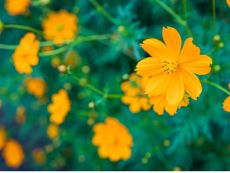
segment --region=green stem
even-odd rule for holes
[[[44,52],[39,53],[39,56],[50,56],[57,55],[66,51],[67,50],[67,46],[63,46],[65,47],[61,47],[50,51]]]
[[[90,3],[95,7],[97,11],[110,21],[112,23],[116,25],[117,23],[117,21],[105,10],[103,6],[98,3],[97,0],[89,0]]]
[[[97,88],[91,84],[90,83],[86,83],[84,86],[94,92],[106,99],[119,99],[123,96],[119,94],[111,94],[105,93]],[[79,83],[81,79],[78,77],[74,75],[73,74],[70,70],[69,66],[67,69],[67,74],[68,74]]]
[[[32,27],[22,25],[14,24],[7,24],[5,25],[4,23],[3,28],[8,28],[19,29],[29,31],[36,33],[40,35],[43,35],[42,31],[40,31]]]
[[[220,90],[228,95],[230,95],[230,91],[229,91],[218,84],[214,82],[207,80],[203,80],[204,83],[209,84],[209,85],[214,87]]]
[[[160,0],[151,0],[149,1],[155,2],[159,5],[173,17],[174,17],[178,24],[182,25],[184,27],[188,34],[192,36],[192,33],[189,27],[188,26],[187,22],[181,18],[178,14],[167,5],[162,1]]]
[[[216,31],[216,1],[214,0],[212,0],[212,6],[213,20],[213,30]]]
[[[187,0],[183,0],[183,7],[184,17],[187,22]]]
[[[0,44],[0,49],[13,50],[15,50],[16,49],[18,45],[10,45],[4,44]]]
[[[104,35],[98,35],[84,36],[78,36],[77,40],[76,41],[77,45],[79,43],[91,41],[106,40],[110,38],[112,36],[107,34],[106,34]]]

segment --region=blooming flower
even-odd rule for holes
[[[7,166],[14,168],[18,168],[22,163],[24,159],[24,152],[21,145],[16,141],[12,139],[11,139],[7,141],[3,150],[3,151],[2,155],[4,159]]]
[[[39,46],[39,42],[40,41],[36,40],[36,36],[32,33],[27,33],[20,41],[20,43],[18,47],[16,49],[13,55],[13,59],[14,65],[16,69],[19,73],[24,73],[28,74],[32,73],[32,66],[37,65],[39,60],[38,56]]]
[[[5,7],[7,11],[10,15],[14,16],[18,15],[23,14],[26,12],[31,2],[31,0],[6,0],[5,3]]]
[[[130,80],[126,81],[123,82],[121,86],[122,91],[124,92],[124,96],[122,98],[122,102],[125,104],[129,105],[129,108],[132,113],[136,113],[141,111],[141,109],[146,110],[150,109],[151,106],[149,100],[148,96],[145,94],[144,93],[144,84],[145,80],[139,76],[134,73],[130,75]]]
[[[56,42],[54,43],[61,44],[66,41],[71,41],[75,36],[77,32],[77,18],[75,15],[68,12],[64,10],[62,10],[58,12],[53,12],[49,14],[42,24],[44,32],[45,37],[48,41],[49,40]]]
[[[48,107],[48,112],[51,113],[50,120],[51,122],[56,124],[58,125],[64,122],[65,118],[66,117],[68,112],[69,112],[71,107],[71,103],[69,97],[67,93],[64,89],[62,89],[57,92],[59,93],[54,94],[52,97],[52,102]]]
[[[0,126],[0,150],[4,147],[6,140],[7,137],[6,132],[4,127]]]
[[[25,80],[25,84],[28,92],[33,95],[37,97],[38,98],[39,98],[43,97],[46,90],[46,84],[44,80],[40,78],[29,78]]]
[[[223,105],[223,109],[227,112],[230,112],[230,96],[228,96],[224,101]]]
[[[59,127],[58,126],[54,124],[50,124],[48,127],[47,132],[47,134],[50,139],[54,139],[58,137],[59,133]]]
[[[194,74],[203,75],[210,73],[210,64],[212,64],[211,58],[206,55],[200,54],[200,50],[197,46],[192,43],[192,38],[188,38],[185,42],[183,48],[181,48],[182,41],[180,36],[176,29],[168,27],[163,29],[162,34],[163,35],[164,43],[159,40],[153,38],[145,40],[141,46],[151,57],[146,58],[140,61],[136,66],[137,74],[148,78],[145,86],[145,90],[149,97],[155,97],[161,95],[165,95],[161,97],[166,99],[167,104],[174,107],[179,105],[183,98],[186,92],[192,99],[196,100],[199,95],[201,94],[202,88],[199,78]]]
[[[131,148],[133,144],[133,140],[131,135],[126,127],[117,120],[117,119],[108,117],[110,118],[106,118],[105,123],[100,123],[96,124],[93,128],[94,132],[95,133],[93,137],[92,142],[94,145],[99,147],[98,149],[98,153],[101,158],[108,158],[112,161],[127,160],[131,157]]]

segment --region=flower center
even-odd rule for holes
[[[162,68],[164,72],[164,73],[168,74],[172,74],[177,71],[178,65],[178,63],[174,61],[172,61],[166,60],[168,61],[164,61],[162,67]]]
[[[56,26],[56,30],[59,32],[63,30],[62,29],[65,27],[61,24],[57,24]]]

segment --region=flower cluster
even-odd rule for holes
[[[145,110],[145,111],[150,109],[151,107],[149,97],[145,94],[144,93],[144,88],[145,80],[146,79],[142,78],[134,73],[133,73],[129,76],[129,80],[127,81],[125,81],[121,84],[121,88],[124,93],[124,95],[122,98],[122,102],[125,104],[129,105],[129,108],[132,113],[136,113],[141,111],[141,109]]]
[[[96,124],[93,128],[94,133],[95,133],[93,137],[92,142],[94,145],[99,147],[98,149],[98,153],[101,158],[109,158],[110,160],[115,162],[121,160],[128,160],[131,156],[131,148],[133,144],[133,140],[132,137],[127,128],[116,119],[114,118],[107,117],[104,123],[100,123]]]
[[[154,108],[159,114],[163,114],[164,110],[173,114],[177,111],[174,111],[179,107],[184,98],[186,93],[190,97],[195,100],[200,96],[202,90],[202,86],[199,79],[195,74],[202,75],[208,74],[210,71],[210,64],[212,64],[211,58],[206,55],[200,54],[200,49],[192,42],[192,38],[188,38],[185,42],[183,47],[181,49],[182,42],[181,38],[177,30],[171,27],[166,27],[168,28],[163,28],[162,35],[163,35],[164,43],[159,40],[153,38],[145,40],[141,46],[151,57],[146,58],[142,60],[137,64],[136,69],[137,73],[143,77],[147,78],[145,87],[145,91],[148,95],[153,100]]]
[[[19,73],[24,73],[28,74],[32,73],[32,66],[37,65],[39,61],[38,55],[39,47],[39,42],[36,38],[36,36],[32,33],[27,33],[20,41],[20,43],[18,47],[16,49],[13,55],[14,66]]]

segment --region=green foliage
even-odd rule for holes
[[[213,60],[212,71],[210,75],[200,78],[212,80],[227,89],[230,75],[230,35],[229,31],[230,11],[225,1],[216,1],[216,21],[213,20],[212,3],[207,0],[196,0],[192,1],[180,0],[167,0],[161,1],[173,10],[186,24],[184,25],[158,4],[156,0],[131,1],[113,0],[108,1],[104,0],[97,1],[91,0],[52,0],[46,5],[41,5],[41,0],[33,1],[29,14],[13,17],[7,14],[4,8],[4,1],[0,0],[0,19],[5,24],[21,24],[42,30],[41,24],[44,17],[51,11],[65,9],[77,15],[79,28],[78,36],[83,38],[92,35],[105,35],[108,39],[81,42],[75,45],[67,45],[67,51],[51,56],[41,56],[39,65],[35,67],[31,76],[44,78],[48,87],[45,102],[40,102],[26,91],[23,82],[28,75],[21,75],[16,72],[13,65],[11,56],[14,51],[0,49],[1,60],[0,65],[0,100],[3,104],[0,108],[0,124],[6,128],[9,137],[16,139],[22,144],[26,156],[23,165],[18,169],[23,170],[173,170],[176,166],[184,170],[230,170],[230,116],[222,108],[222,104],[227,95],[219,90],[203,83],[203,91],[197,101],[191,101],[189,106],[181,109],[172,117],[167,114],[159,116],[152,110],[135,114],[131,113],[126,105],[122,104],[120,99],[112,99],[106,98],[83,85],[71,75],[60,73],[57,68],[51,66],[52,59],[58,57],[63,61],[71,51],[76,51],[79,55],[80,61],[76,68],[71,67],[72,73],[105,93],[122,94],[120,85],[127,75],[134,71],[137,61],[146,56],[139,45],[145,38],[155,38],[162,39],[161,32],[163,26],[171,26],[177,28],[184,40],[191,35],[186,28],[186,25],[190,28],[195,43],[201,48],[201,52],[210,56]],[[128,128],[134,139],[134,145],[132,149],[132,157],[127,161],[111,162],[98,156],[97,149],[91,142],[93,134],[91,121],[95,123],[104,121],[107,116],[116,117]],[[71,110],[64,122],[60,127],[60,137],[53,141],[48,139],[46,131],[49,124],[49,114],[46,107],[51,101],[51,95],[62,88],[67,89],[72,103]],[[5,28],[0,36],[0,44],[7,44],[18,45],[20,38],[27,32],[23,30]],[[41,165],[37,164],[32,157],[32,151],[37,148],[45,149],[46,155],[46,162]],[[20,125],[15,122],[16,108],[21,105],[25,106],[27,112],[25,124]],[[0,170],[10,170],[1,158]],[[219,41],[212,40],[215,35],[221,36]],[[90,68],[90,73],[84,72],[84,68]],[[88,107],[91,102],[95,103],[95,107]],[[98,2],[101,7],[96,7],[95,2]],[[57,45],[54,49],[61,48]],[[183,2],[187,4],[185,9]],[[52,150],[46,149],[51,146]]]

